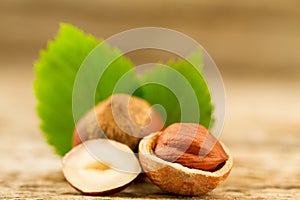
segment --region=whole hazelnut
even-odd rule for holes
[[[163,121],[158,112],[146,101],[140,98],[126,94],[114,94],[107,99],[99,103],[82,118],[77,124],[73,136],[73,146],[75,146],[86,140],[101,138],[108,138],[120,142],[129,146],[132,150],[136,151],[139,141],[145,136],[152,132],[161,130],[163,127]]]

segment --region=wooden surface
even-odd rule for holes
[[[110,197],[95,197],[83,196],[68,185],[61,173],[61,160],[46,143],[38,127],[39,121],[35,112],[35,101],[32,85],[34,79],[32,63],[37,59],[39,49],[46,47],[46,41],[55,35],[60,22],[71,23],[98,37],[106,38],[114,34],[134,27],[153,26],[160,26],[180,31],[194,38],[205,47],[217,63],[224,78],[227,96],[227,108],[225,125],[221,140],[228,146],[234,157],[234,166],[228,179],[211,193],[194,199],[300,199],[300,71],[299,67],[300,63],[300,16],[298,0],[266,0],[238,1],[234,0],[222,1],[192,0],[188,1],[166,0],[140,1],[136,0],[120,1],[80,1],[56,0],[45,2],[34,0],[2,0],[0,8],[0,199],[132,199],[175,199],[184,197],[168,195],[149,182],[133,184],[125,190]],[[170,54],[163,55],[153,52],[134,52],[131,57],[136,64],[168,59]]]
[[[278,79],[241,79],[227,76],[224,77],[228,100],[227,115],[222,141],[228,146],[234,156],[234,166],[231,174],[228,179],[215,190],[204,196],[194,198],[209,199],[295,199],[300,198],[300,150],[299,135],[300,129],[299,122],[300,109],[299,105],[300,95],[297,91],[300,81],[296,79],[292,80],[278,81]],[[89,196],[83,196],[68,185],[61,173],[61,159],[54,154],[52,150],[46,143],[38,127],[38,121],[34,109],[35,103],[31,86],[33,78],[32,72],[17,66],[11,66],[1,70],[0,77],[0,87],[1,91],[0,106],[1,111],[0,120],[0,155],[1,159],[0,172],[0,199],[89,199]],[[144,183],[136,183],[110,198],[132,198],[165,199],[184,198],[166,194],[149,182]],[[92,198],[106,199],[110,197],[94,197]]]

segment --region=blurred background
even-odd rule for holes
[[[295,75],[300,65],[299,53],[300,41],[300,2],[296,0],[281,1],[277,0],[264,0],[242,1],[230,0],[226,1],[192,0],[185,1],[175,0],[158,1],[160,0],[146,1],[131,0],[123,1],[118,0],[106,1],[98,1],[88,0],[83,2],[78,0],[45,1],[31,0],[2,0],[0,8],[1,23],[0,42],[1,68],[7,63],[18,62],[30,63],[37,59],[39,48],[46,48],[46,42],[56,34],[60,22],[70,23],[100,38],[105,38],[122,31],[136,27],[151,26],[158,26],[173,29],[184,33],[195,39],[206,48],[216,62],[223,73],[234,73],[240,75],[255,74],[263,76],[274,74]]]
[[[270,125],[274,124],[274,116],[281,116],[289,123],[298,123],[300,118],[295,112],[300,106],[296,106],[300,100],[297,96],[300,77],[300,2],[296,0],[264,0],[242,1],[230,0],[226,1],[192,0],[185,1],[175,0],[161,1],[157,0],[149,1],[127,0],[98,1],[60,0],[49,1],[27,0],[2,0],[0,8],[0,67],[3,96],[1,98],[3,109],[13,110],[12,101],[5,92],[24,97],[23,101],[33,104],[32,82],[34,78],[33,63],[38,59],[39,51],[47,46],[47,41],[53,39],[57,32],[61,22],[70,23],[91,34],[104,39],[112,35],[132,28],[148,26],[155,26],[173,29],[181,32],[193,38],[205,48],[214,60],[223,76],[228,98],[228,114],[236,116],[236,120],[243,120],[246,116],[258,121],[257,123],[263,125],[268,121]],[[172,55],[157,51],[146,50],[133,52],[128,55],[135,64],[139,64],[161,60],[168,60]],[[231,92],[238,91],[238,95],[232,98]],[[290,109],[286,106],[292,106],[297,107]],[[20,108],[29,110],[28,106]],[[283,123],[282,119],[277,123]],[[234,122],[229,119],[228,123]],[[30,109],[34,106],[30,105]]]
[[[23,166],[30,166],[30,158],[33,154],[41,164],[46,163],[48,168],[52,166],[57,167],[57,159],[52,153],[52,149],[46,147],[38,127],[39,122],[34,109],[36,104],[32,87],[34,76],[33,64],[38,58],[39,50],[46,47],[47,41],[55,36],[61,22],[70,23],[99,38],[106,38],[112,35],[132,28],[148,26],[155,26],[173,29],[181,32],[193,38],[205,48],[215,61],[223,77],[227,95],[227,106],[226,119],[222,138],[232,149],[237,159],[236,166],[242,168],[251,164],[249,160],[260,158],[256,166],[260,166],[262,170],[252,175],[263,177],[269,173],[278,175],[279,166],[282,173],[279,179],[273,178],[272,181],[279,184],[285,180],[295,181],[288,176],[300,165],[299,155],[300,109],[300,10],[300,0],[257,0],[247,1],[229,0],[225,1],[221,0],[167,0],[163,1],[157,0],[148,1],[130,0],[123,1],[119,0],[102,1],[56,0],[49,1],[31,0],[1,0],[0,7],[0,148],[11,152],[10,144],[18,143],[13,157],[8,154],[2,153],[2,162],[9,163],[19,161],[23,162]],[[153,51],[143,51],[129,54],[134,63],[138,64],[166,59],[168,55]],[[10,164],[1,164],[2,171],[12,171]],[[39,141],[33,144],[22,142],[25,136],[32,141]],[[238,172],[241,178],[248,169]],[[45,151],[49,153],[48,160],[44,160]],[[15,165],[12,167],[21,170],[21,166]],[[284,154],[287,150],[293,157]],[[300,181],[299,171],[296,176]],[[50,158],[56,162],[48,162]],[[285,165],[280,164],[284,159]]]

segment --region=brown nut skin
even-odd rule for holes
[[[141,138],[152,132],[161,130],[164,126],[163,121],[158,112],[152,108],[150,104],[144,100],[140,98],[126,94],[114,94],[106,100],[99,103],[82,118],[77,124],[73,134],[73,147],[89,139],[104,138],[106,137],[113,140],[123,143],[129,146],[133,151],[137,151],[138,144]]]
[[[226,153],[229,157],[222,167],[213,172],[196,169],[192,169],[184,166],[178,163],[172,163],[159,158],[155,155],[154,150],[157,140],[161,133],[162,132],[156,132],[142,139],[139,145],[139,156],[140,162],[145,172],[150,180],[164,191],[175,194],[192,196],[204,194],[212,190],[226,178],[229,174],[231,170],[233,163],[232,157],[228,151],[224,144],[220,143]]]
[[[155,149],[155,154],[160,158],[167,161],[172,162],[180,163],[184,166],[195,169],[199,169],[207,171],[213,171],[219,167],[228,159],[228,155],[227,155],[219,141],[203,126],[199,124],[193,123],[174,123],[163,130],[160,136],[157,141]]]

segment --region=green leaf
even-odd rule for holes
[[[37,110],[39,116],[41,120],[41,128],[45,134],[48,143],[53,146],[59,155],[63,155],[72,148],[72,136],[75,125],[72,110],[72,93],[75,79],[81,64],[88,55],[101,41],[90,35],[88,35],[69,24],[61,24],[59,32],[54,41],[50,41],[46,50],[41,51],[39,60],[35,64],[35,69],[36,79],[34,83],[35,93],[38,101]],[[95,102],[99,102],[112,94],[115,83],[123,74],[133,68],[133,64],[122,56],[109,66],[101,78],[100,82],[95,95]],[[103,57],[108,57],[113,54],[120,53],[116,50],[112,50],[107,44],[102,46]],[[89,108],[85,108],[80,111],[84,114]],[[81,83],[85,87],[89,83]]]
[[[91,109],[95,104],[106,99],[114,93],[125,93],[132,94],[133,89],[139,84],[133,65],[129,60],[125,58],[119,50],[110,48],[109,45],[102,41],[86,58],[77,74],[73,89],[73,116],[76,123],[86,111]],[[118,83],[122,80],[122,84]]]
[[[198,70],[203,76],[203,62],[202,53],[200,49],[196,49],[191,55],[187,57],[187,61],[197,69],[198,69]]]
[[[208,87],[202,75],[202,61],[200,51],[196,51],[187,61],[183,60],[178,60],[177,62],[171,61],[167,63],[168,67],[161,65],[156,66],[154,69],[147,73],[142,78],[142,87],[135,93],[137,94],[141,93],[141,97],[149,101],[152,105],[159,104],[165,109],[165,111],[159,110],[161,114],[167,113],[165,127],[176,122],[192,122],[199,123],[208,128],[211,127],[212,117],[212,105],[211,98]],[[191,64],[197,65],[195,67]]]
[[[75,124],[85,112],[92,108],[94,104],[107,98],[114,93],[127,93],[132,94],[135,89],[140,88],[133,93],[147,100],[153,105],[158,104],[163,106],[166,112],[166,126],[176,122],[198,122],[209,128],[212,118],[212,108],[211,99],[208,88],[202,75],[202,59],[200,50],[191,55],[186,61],[182,60],[168,62],[166,67],[161,64],[157,65],[154,69],[148,72],[142,77],[138,79],[132,63],[121,54],[118,49],[113,49],[108,45],[90,35],[88,35],[69,24],[61,24],[59,32],[54,41],[50,41],[46,50],[41,51],[39,60],[35,64],[36,79],[34,83],[35,93],[38,101],[37,110],[39,116],[41,120],[41,128],[45,134],[48,143],[53,146],[59,155],[63,155],[72,148],[72,136]],[[83,74],[79,73],[83,66],[87,67]],[[160,111],[163,115],[164,111],[158,107]],[[111,63],[110,64],[110,60],[115,60]],[[99,73],[102,74],[99,79]]]

